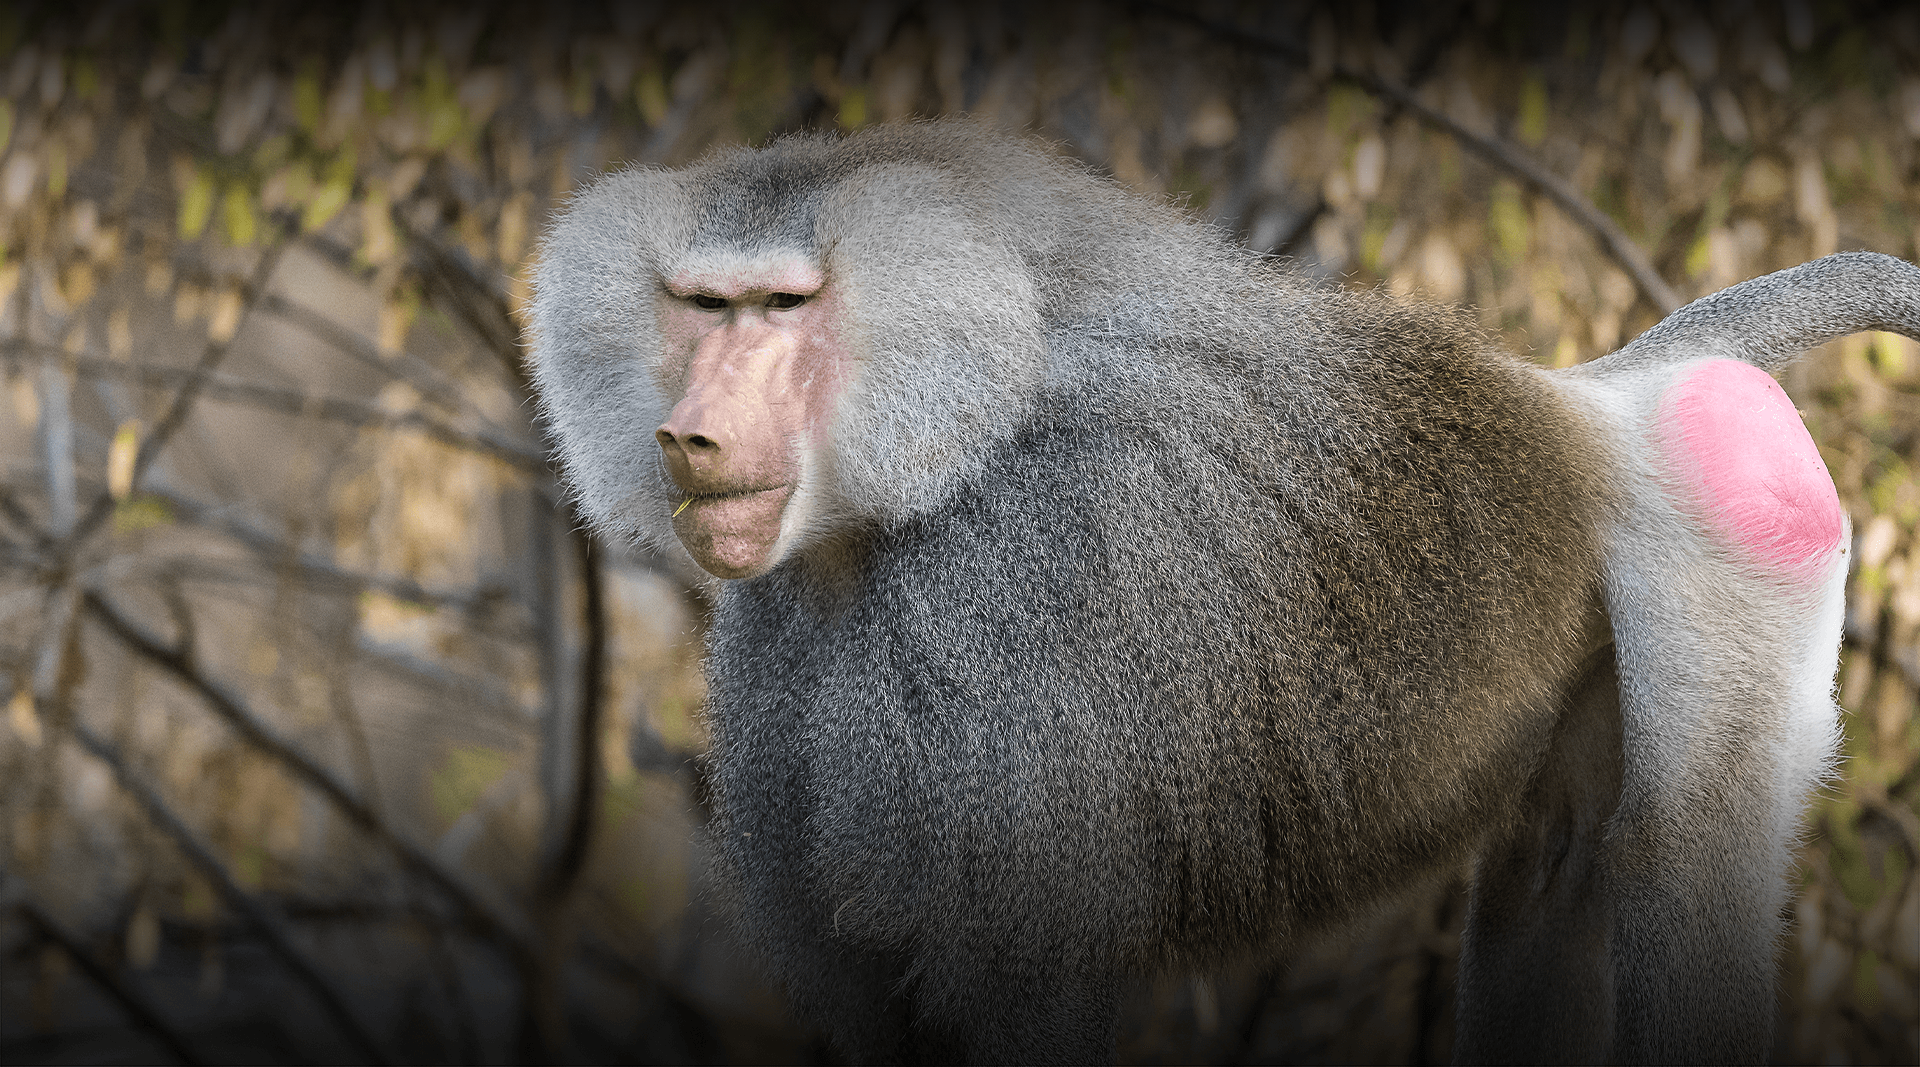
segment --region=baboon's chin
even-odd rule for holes
[[[694,497],[673,517],[674,531],[695,562],[706,571],[720,578],[745,578],[764,572],[776,562],[772,555],[780,533],[785,510],[794,490],[790,484],[767,489]]]

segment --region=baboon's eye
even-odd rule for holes
[[[728,302],[723,298],[706,294],[696,293],[690,297],[691,302],[697,307],[704,310],[718,310],[726,307]]]
[[[780,292],[775,292],[770,295],[766,303],[767,307],[774,309],[788,309],[799,306],[806,300],[805,296],[800,294]]]

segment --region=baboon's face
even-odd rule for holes
[[[798,254],[774,253],[745,258],[727,257],[717,265],[683,269],[667,278],[658,317],[662,336],[661,388],[673,408],[655,433],[671,479],[683,495],[671,519],[674,532],[699,566],[721,578],[742,578],[762,573],[778,563],[799,531],[817,465],[811,459],[822,445],[847,372],[842,306],[818,266]]]
[[[981,473],[1037,403],[1049,351],[1033,276],[1019,249],[961,165],[864,158],[871,148],[855,140],[795,139],[759,152],[729,152],[681,173],[640,169],[606,177],[581,193],[545,241],[535,280],[531,371],[581,511],[605,536],[661,550],[672,536],[703,569],[720,578],[754,578],[807,551],[857,543],[843,536],[932,512]]]

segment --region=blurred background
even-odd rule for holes
[[[590,544],[551,472],[521,363],[518,323],[540,231],[569,191],[609,166],[683,164],[716,145],[954,112],[1034,135],[1328,283],[1470,305],[1497,344],[1556,367],[1609,352],[1686,299],[1839,249],[1913,256],[1920,236],[1920,15],[1900,4],[1761,1],[1574,8],[1476,3],[885,4],[232,5],[134,2],[0,7],[0,899],[0,1061],[822,1061],[830,1054],[729,946],[705,891],[699,657],[711,589],[684,561]],[[1908,1063],[1920,1056],[1919,563],[1919,345],[1861,334],[1811,355],[1786,379],[1851,511],[1857,549],[1841,683],[1847,762],[1811,811],[1784,965],[1777,1060]],[[1128,1062],[1447,1061],[1463,885],[1455,877],[1296,957],[1161,982],[1129,1005],[1120,1051]]]

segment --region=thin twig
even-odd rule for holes
[[[551,899],[562,899],[570,892],[583,869],[596,822],[601,770],[600,735],[603,716],[603,677],[608,637],[601,562],[583,525],[576,522],[569,535],[576,551],[584,587],[585,636],[581,659],[577,717],[573,735],[575,763],[570,810],[562,840],[542,878],[542,892]]]
[[[51,544],[51,539],[33,516],[19,501],[11,487],[0,486],[0,516],[19,533],[28,539],[37,547],[44,548]]]
[[[1328,205],[1324,197],[1316,195],[1312,206],[1301,214],[1291,227],[1267,248],[1256,250],[1279,256],[1288,255],[1308,233],[1321,216],[1325,213]]]
[[[146,995],[125,981],[88,950],[81,938],[33,901],[23,897],[12,902],[16,911],[45,937],[61,948],[82,972],[118,1004],[135,1025],[149,1032],[172,1057],[185,1064],[194,1065],[207,1062],[193,1052],[183,1035],[173,1028]]]
[[[1553,201],[1559,208],[1594,233],[1613,258],[1630,274],[1643,295],[1666,315],[1683,304],[1676,292],[1665,282],[1640,246],[1615,222],[1566,181],[1526,155],[1522,150],[1503,138],[1473,130],[1447,114],[1423,103],[1410,89],[1375,74],[1335,62],[1330,76],[1396,103],[1426,123],[1443,130],[1478,155],[1529,184]],[[1311,63],[1307,50],[1299,45],[1158,3],[1140,1],[1136,6],[1143,11],[1173,21],[1184,22],[1217,37],[1277,56],[1304,68]]]
[[[546,476],[551,470],[543,451],[516,443],[490,430],[463,431],[419,411],[392,413],[370,404],[177,368],[150,364],[134,364],[90,358],[72,360],[77,372],[91,376],[121,378],[156,387],[182,386],[196,382],[199,395],[212,399],[244,404],[303,417],[314,417],[366,428],[390,431],[413,430],[450,447],[486,455],[533,474]],[[6,346],[5,357],[16,364],[24,363],[24,351],[45,352],[41,347],[16,341]]]
[[[555,848],[541,848],[542,870],[536,896],[544,949],[528,959],[521,1000],[517,1055],[527,1062],[550,1062],[563,1054],[567,1039],[562,967],[570,940],[566,896],[583,864],[593,825],[597,795],[597,730],[604,631],[594,632],[601,610],[597,571],[590,561],[586,570],[589,623],[581,712],[568,735],[559,698],[560,621],[554,617],[561,599],[553,588],[554,562],[550,534],[556,514],[571,515],[549,502],[548,509],[535,517],[536,615],[555,627],[540,648],[543,686],[549,697],[541,743],[546,747],[570,739],[575,759],[565,819],[548,819],[549,831],[558,824],[560,836]],[[490,285],[465,255],[415,232],[398,213],[394,219],[409,239],[409,247],[426,260],[426,274],[454,304],[458,313],[491,348],[514,382],[519,396],[531,396],[530,382],[517,345],[518,332],[503,294]],[[541,754],[548,803],[555,806],[562,792],[557,786],[568,777],[562,770],[568,751],[547,747]],[[569,524],[570,536],[584,536],[577,521]]]
[[[600,727],[603,714],[603,678],[607,636],[602,575],[599,560],[584,526],[575,520],[567,532],[578,559],[585,592],[585,637],[580,666],[578,708],[570,728],[546,731],[547,744],[570,746],[570,751],[554,753],[562,758],[571,755],[571,772],[566,781],[566,812],[558,823],[559,839],[550,850],[544,850],[536,897],[545,934],[544,951],[529,971],[519,1043],[520,1057],[529,1061],[553,1061],[567,1046],[563,969],[574,938],[568,900],[583,870],[597,822],[601,781]],[[551,589],[547,596],[556,634],[562,624],[558,609],[564,599]],[[556,698],[549,705],[548,714],[557,718],[566,712]],[[551,569],[555,563],[549,550],[539,555],[540,564]],[[556,640],[546,654],[556,661],[563,643]],[[555,517],[543,514],[538,520],[550,529]]]
[[[1885,786],[1862,779],[1853,782],[1855,796],[1864,808],[1892,822],[1900,831],[1903,845],[1910,863],[1920,863],[1920,817],[1906,804],[1892,798]]]
[[[360,799],[341,779],[271,727],[235,693],[196,669],[186,651],[171,648],[109,603],[98,591],[90,590],[83,595],[84,609],[131,649],[174,676],[201,697],[206,704],[257,749],[274,758],[334,804],[351,821],[387,847],[506,943],[517,956],[529,952],[534,940],[528,921],[507,911],[499,903],[488,900],[434,856],[390,827],[377,811]]]
[[[305,986],[357,1050],[370,1061],[383,1064],[395,1062],[320,968],[293,940],[291,928],[278,912],[242,887],[207,843],[175,813],[158,792],[128,765],[116,748],[76,719],[68,724],[69,732],[83,748],[110,768],[118,785],[138,803],[152,822],[170,837],[185,856],[213,883],[227,903],[253,926],[271,952],[277,956],[299,982]]]
[[[396,222],[429,271],[428,276],[472,331],[494,349],[503,366],[507,368],[519,397],[531,397],[532,387],[518,344],[519,332],[498,272],[482,267],[460,246],[416,230],[396,213]],[[642,565],[675,583],[683,600],[697,618],[708,619],[714,610],[718,583],[697,569],[684,553],[666,553],[632,544],[623,548],[623,559]],[[569,512],[576,528],[586,525],[577,512]]]
[[[177,432],[184,427],[201,394],[202,388],[231,348],[232,340],[239,335],[237,325],[234,335],[223,341],[209,340],[192,371],[180,384],[162,417],[156,422],[153,432],[142,441],[134,459],[131,484],[136,486]],[[110,491],[98,494],[64,543],[63,554],[69,561],[78,549],[113,513],[116,502]],[[254,296],[241,311],[240,326],[249,317],[285,246],[276,244],[263,252],[250,280],[247,291]]]
[[[38,434],[47,487],[49,523],[54,538],[64,537],[73,527],[78,512],[75,482],[74,430],[71,406],[71,382],[63,360],[48,359],[42,362],[37,371],[35,384],[39,409]]]
[[[1877,663],[1889,665],[1897,670],[1908,687],[1920,690],[1920,659],[1912,646],[1894,648],[1881,644],[1878,628],[1870,621],[1860,621],[1853,618],[1851,612],[1843,630],[1847,641],[1874,652]]]
[[[359,334],[338,324],[321,313],[273,293],[265,293],[261,299],[261,309],[278,317],[358,361],[387,375],[401,379],[424,395],[450,408],[473,409],[463,401],[458,385],[450,381],[427,361],[412,353],[383,354],[378,347]],[[317,243],[318,238],[309,238],[309,245]]]
[[[531,565],[531,605],[540,633],[537,649],[543,705],[538,747],[541,792],[545,808],[537,860],[533,914],[541,929],[540,952],[529,962],[522,991],[515,1056],[528,1063],[556,1063],[566,1038],[561,966],[570,931],[563,900],[546,891],[548,876],[566,838],[571,815],[573,763],[568,757],[575,749],[576,722],[566,701],[565,680],[566,623],[559,562],[552,541],[557,519],[551,509],[539,508],[530,515],[531,528],[526,551]]]
[[[1429,38],[1408,68],[1409,90],[1424,79],[1452,43],[1463,14],[1456,14],[1453,25],[1443,32],[1438,32]],[[1279,240],[1266,249],[1257,249],[1276,255],[1287,255],[1304,239],[1329,206],[1323,193],[1316,190],[1311,205]],[[1380,117],[1380,125],[1385,126],[1399,117],[1399,107],[1390,102]],[[1249,153],[1249,160],[1256,158],[1255,154]]]
[[[486,619],[494,613],[506,590],[495,586],[484,586],[477,590],[449,591],[430,588],[407,576],[363,572],[340,566],[315,553],[306,552],[260,524],[236,514],[234,508],[209,504],[168,489],[152,489],[146,494],[165,503],[178,516],[195,525],[214,530],[231,537],[273,562],[274,567],[295,569],[303,579],[322,589],[328,587],[354,592],[375,591],[403,601],[458,611],[475,619]]]
[[[455,671],[397,645],[375,639],[363,633],[355,637],[352,651],[358,659],[373,667],[390,673],[410,684],[432,689],[477,713],[520,717],[525,711],[503,683],[493,678],[481,678]]]
[[[498,272],[489,272],[474,262],[464,249],[417,230],[396,213],[395,220],[409,240],[409,246],[424,262],[426,278],[435,283],[454,304],[459,315],[493,352],[520,388],[522,396],[528,395],[526,374],[518,346],[519,332]]]

